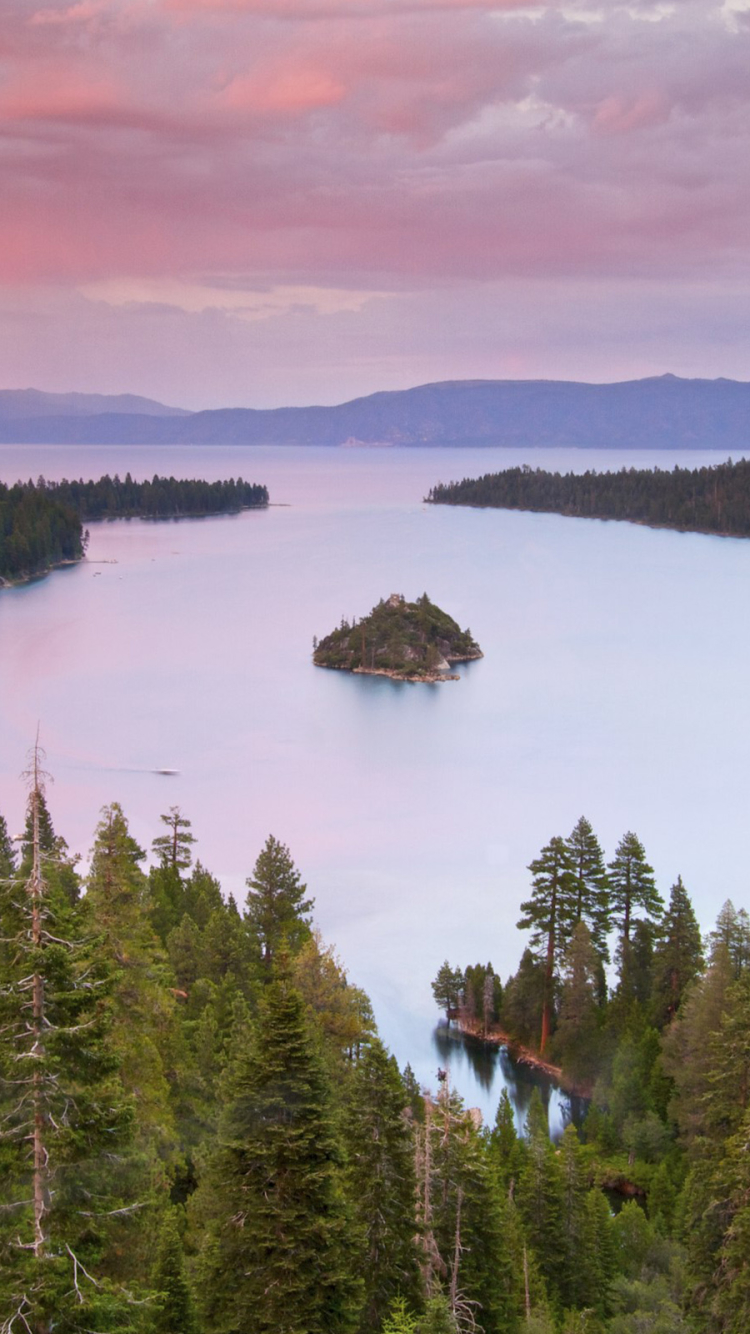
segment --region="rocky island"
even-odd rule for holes
[[[367,674],[385,675],[397,680],[432,683],[460,679],[448,670],[452,663],[482,658],[483,653],[468,630],[462,631],[456,621],[434,604],[425,593],[414,602],[407,602],[402,594],[393,594],[386,600],[381,600],[369,615],[350,624],[344,617],[340,626],[313,646],[313,663],[318,666]]]

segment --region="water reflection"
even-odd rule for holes
[[[538,1088],[548,1114],[551,1138],[559,1139],[568,1123],[580,1124],[585,1112],[586,1101],[563,1092],[551,1077],[513,1059],[506,1049],[462,1034],[458,1030],[443,1023],[434,1028],[432,1042],[441,1067],[449,1071],[452,1085],[468,1091],[474,1089],[481,1094],[482,1111],[488,1123],[492,1125],[502,1091],[506,1088],[513,1110],[517,1132],[523,1133],[533,1091]],[[471,1091],[466,1101],[471,1102]]]

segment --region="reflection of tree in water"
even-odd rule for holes
[[[533,1068],[514,1061],[505,1049],[462,1034],[456,1029],[440,1023],[433,1032],[433,1044],[441,1068],[450,1068],[454,1084],[461,1084],[461,1070],[469,1072],[483,1091],[496,1093],[498,1102],[503,1088],[507,1089],[514,1112],[517,1130],[523,1132],[532,1094],[535,1088],[539,1089],[545,1107],[550,1115],[553,1138],[557,1139],[570,1119],[580,1125],[587,1106],[583,1099],[570,1097],[560,1092],[549,1077]],[[554,1114],[550,1104],[551,1100],[554,1104]]]

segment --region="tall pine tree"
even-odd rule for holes
[[[544,961],[544,984],[539,1051],[544,1054],[551,1031],[554,1003],[555,981],[560,955],[567,943],[576,920],[577,894],[574,868],[570,852],[565,840],[555,836],[528,868],[532,874],[532,894],[530,899],[521,905],[523,916],[518,923],[518,928],[532,930],[531,946]]]
[[[205,1334],[263,1334],[348,1334],[356,1328],[361,1300],[350,1221],[342,1193],[341,1156],[336,1137],[330,1092],[319,1056],[306,1024],[302,996],[291,983],[283,956],[261,1000],[252,1043],[240,1042],[227,1076],[225,1108],[220,1120],[217,1144],[193,1203],[194,1216],[206,1224],[199,1273]]]

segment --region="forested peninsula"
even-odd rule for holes
[[[502,508],[552,513],[573,517],[623,520],[653,526],[718,535],[750,537],[750,461],[729,462],[693,470],[676,466],[673,470],[624,468],[617,472],[554,473],[525,465],[472,479],[433,486],[426,499],[429,503]]]
[[[408,1065],[402,1073],[379,1039],[370,1003],[314,929],[312,899],[286,845],[269,835],[248,876],[245,902],[236,902],[196,856],[191,820],[174,806],[156,820],[149,864],[117,802],[102,809],[85,877],[52,820],[39,747],[31,755],[26,830],[14,841],[0,819],[0,1326],[4,1334],[486,1334],[746,1334],[750,1312],[748,1051],[750,1047],[750,921],[727,903],[704,948],[686,890],[678,877],[665,908],[638,837],[626,833],[608,866],[590,824],[582,818],[568,838],[553,838],[531,865],[532,887],[518,926],[533,933],[516,975],[503,984],[490,967],[440,970],[433,989],[452,1019],[489,1028],[498,1018],[592,1086],[589,1111],[580,1130],[570,1124],[555,1147],[537,1089],[520,1136],[505,1093],[492,1126],[467,1109],[446,1078],[437,1093],[419,1087]],[[619,979],[610,993],[604,972],[612,933]],[[639,1196],[613,1209],[605,1185]]]
[[[484,655],[468,629],[463,632],[456,621],[433,603],[426,593],[411,604],[400,594],[391,594],[387,600],[381,599],[367,617],[350,622],[344,616],[339,627],[313,645],[313,663],[318,666],[367,674],[386,675],[396,680],[431,682],[458,678],[447,671],[452,663],[480,659]]]
[[[503,983],[490,964],[454,967],[446,960],[433,982],[433,994],[448,1019],[472,1040],[501,1042],[531,1064],[560,1066],[563,1082],[590,1100],[580,1130],[568,1125],[557,1153],[550,1145],[541,1105],[533,1096],[525,1140],[517,1140],[509,1103],[502,1101],[489,1140],[500,1177],[510,1189],[533,1260],[532,1270],[561,1322],[537,1327],[614,1334],[741,1334],[750,1327],[750,1200],[748,1061],[750,1046],[750,917],[727,902],[704,942],[686,888],[678,875],[665,903],[639,837],[629,830],[608,863],[590,822],[582,816],[568,837],[555,836],[530,864],[531,889],[517,926],[531,935],[516,973]],[[615,1217],[602,1207],[602,1186],[617,1203]]]
[[[77,481],[47,482],[44,478],[10,486],[0,483],[0,582],[13,582],[41,574],[57,566],[82,559],[86,545],[83,523],[106,519],[139,517],[158,519],[208,516],[267,506],[269,497],[266,486],[245,482],[242,478],[213,482],[154,476],[150,481],[135,482],[129,473],[124,478],[105,476],[96,481]]]

